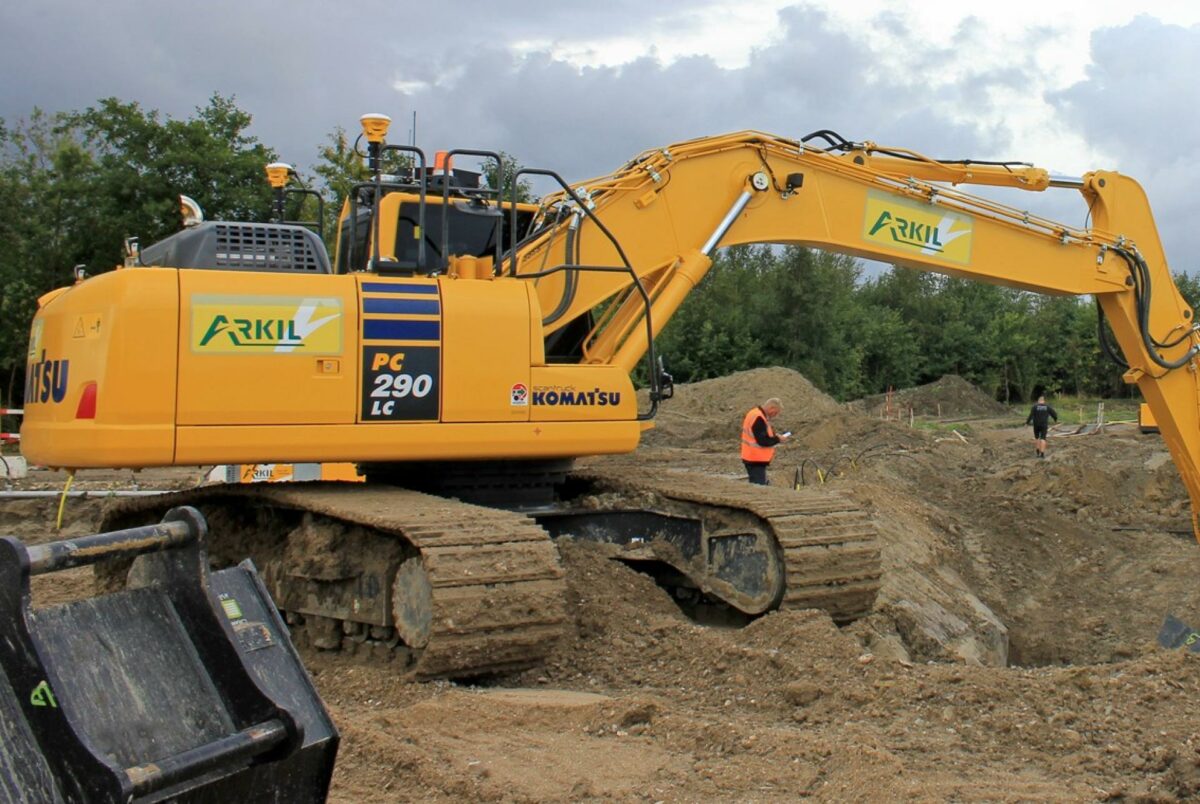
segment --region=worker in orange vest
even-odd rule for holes
[[[767,468],[773,458],[776,445],[791,438],[791,433],[787,432],[777,435],[772,428],[771,422],[782,410],[782,403],[777,397],[766,400],[762,405],[751,409],[744,417],[741,436],[741,457],[748,473],[748,479],[751,484],[768,485]]]

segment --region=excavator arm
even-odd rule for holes
[[[1191,309],[1174,286],[1147,198],[1137,181],[1116,172],[1096,171],[1079,178],[1051,176],[1046,170],[1026,165],[933,160],[911,151],[846,141],[821,131],[829,149],[754,131],[693,140],[646,152],[611,175],[579,183],[543,200],[542,229],[509,255],[503,270],[511,276],[536,276],[547,334],[582,318],[591,325],[580,352],[582,363],[614,364],[629,372],[651,347],[652,340],[710,268],[716,247],[750,243],[797,244],[1040,293],[1094,295],[1120,350],[1103,344],[1112,357],[1127,366],[1125,381],[1137,384],[1154,414],[1191,498],[1194,528],[1200,533],[1200,400],[1195,359],[1200,345]],[[1082,195],[1094,225],[1080,229],[958,190],[961,185],[984,185],[1034,191],[1072,187]]]

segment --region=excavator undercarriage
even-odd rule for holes
[[[518,512],[476,505],[403,488],[352,484],[252,484],[216,487],[124,502],[108,511],[104,527],[123,527],[157,518],[164,509],[185,503],[202,510],[210,523],[213,561],[222,566],[250,555],[300,644],[319,649],[337,649],[397,663],[399,669],[418,678],[485,676],[525,669],[544,661],[567,626],[564,604],[566,581],[551,537],[571,537],[619,545],[618,558],[655,576],[681,600],[705,600],[750,618],[780,607],[825,609],[837,622],[847,622],[869,613],[880,583],[879,549],[872,524],[864,513],[837,495],[779,489],[748,489],[745,483],[681,472],[668,474],[595,472],[571,474],[564,488],[572,494],[567,501]]]

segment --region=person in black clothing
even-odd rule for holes
[[[1046,403],[1044,396],[1039,396],[1036,403],[1032,407],[1026,421],[1027,425],[1032,424],[1034,434],[1036,454],[1040,458],[1044,458],[1047,444],[1047,438],[1049,419],[1053,418],[1056,423],[1058,419],[1056,411]]]

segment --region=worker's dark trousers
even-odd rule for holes
[[[762,463],[743,461],[747,471],[750,484],[764,485],[769,485],[767,474],[767,463]]]

